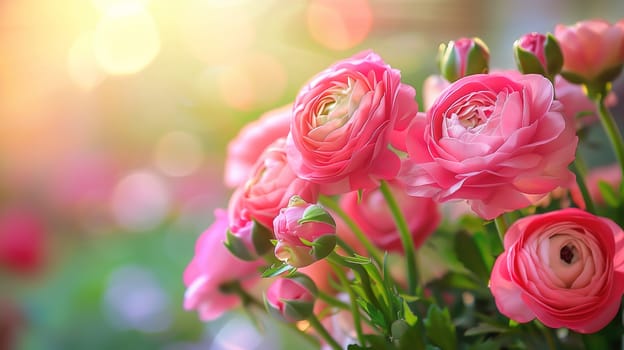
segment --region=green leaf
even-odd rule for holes
[[[403,315],[405,322],[407,322],[409,326],[414,326],[418,322],[418,318],[413,312],[409,306],[406,300],[403,300]]]
[[[479,38],[476,37],[472,39],[473,41],[473,46],[468,53],[466,65],[464,74],[467,76],[469,75],[476,74],[487,73],[489,70],[489,50],[484,42]]]
[[[275,277],[283,274],[288,272],[289,273],[296,271],[296,268],[288,264],[282,263],[284,264],[273,265],[264,271],[261,276],[264,278]]]
[[[419,328],[413,325],[411,327],[405,320],[397,320],[391,325],[392,338],[395,339],[395,344],[398,344],[398,350],[425,350],[425,341],[423,338],[422,334],[419,330]]]
[[[544,48],[544,51],[546,59],[548,73],[551,77],[559,73],[563,65],[564,61],[563,55],[557,40],[550,32],[546,36],[546,40]]]
[[[454,248],[456,255],[466,268],[472,272],[483,281],[489,281],[489,270],[485,263],[480,250],[471,236],[465,231],[461,230],[455,235]]]
[[[256,255],[251,253],[246,245],[242,239],[235,235],[228,229],[226,235],[226,239],[224,242],[225,247],[235,256],[245,261],[253,261],[257,259]]]
[[[312,205],[307,207],[304,212],[301,219],[298,220],[298,224],[303,224],[311,222],[316,222],[325,223],[331,225],[335,227],[336,224],[333,218],[322,206],[318,205]]]
[[[273,249],[273,245],[271,241],[273,238],[273,232],[268,228],[258,222],[254,220],[252,228],[252,243],[258,255],[263,255],[269,251]]]
[[[439,347],[443,350],[452,350],[457,348],[457,342],[456,338],[455,327],[451,319],[450,314],[447,308],[441,309],[433,303],[429,308],[426,319],[424,321],[427,338],[435,345]]]
[[[367,300],[361,298],[357,300],[357,301],[360,306],[366,313],[369,317],[373,324],[377,326],[382,329],[387,329],[388,325],[385,319],[384,313]]]
[[[352,263],[362,265],[369,264],[372,262],[371,258],[355,254],[354,256],[350,256],[344,257],[344,260],[350,263]]]
[[[492,333],[503,333],[509,331],[509,329],[500,325],[495,325],[487,323],[479,323],[477,326],[467,329],[464,334],[466,336],[471,336],[487,334]]]
[[[317,260],[323,259],[327,256],[335,249],[336,245],[336,234],[328,234],[318,237],[312,244],[312,249],[311,253],[315,258]]]
[[[617,207],[620,203],[620,199],[618,194],[615,190],[608,182],[601,180],[598,183],[598,187],[601,194],[607,204],[613,207]]]
[[[470,350],[497,350],[502,348],[502,345],[500,341],[496,341],[491,339],[488,339],[488,340],[474,344],[467,349]]]
[[[515,56],[517,61],[518,67],[521,72],[525,74],[536,74],[545,75],[546,73],[544,68],[542,64],[539,60],[534,54],[523,49],[519,45],[515,49]]]

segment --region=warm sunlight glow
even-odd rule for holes
[[[91,33],[82,33],[75,41],[68,53],[68,60],[67,64],[68,72],[72,81],[81,88],[85,90],[89,90],[96,86],[104,77],[103,73],[96,62],[93,50],[93,37]]]
[[[321,44],[331,49],[338,50],[346,50],[355,46],[362,42],[367,36],[371,30],[373,19],[373,15],[368,0],[343,0],[339,1],[329,0],[311,0],[307,12],[307,23],[310,34],[313,38]]]
[[[286,88],[287,80],[287,75],[286,70],[280,62],[272,56],[261,53],[255,53],[246,56],[236,63],[223,70],[218,77],[217,82],[220,94],[224,101],[231,107],[241,110],[247,110],[253,108],[272,105],[282,96]]]
[[[200,141],[198,137],[187,132],[181,131],[171,131],[162,137],[158,142],[155,148],[154,155],[154,160],[158,169],[168,176],[185,176],[190,174],[196,170],[201,163],[203,155]]]
[[[142,6],[135,4],[113,6],[102,17],[96,28],[94,39],[95,55],[98,63],[105,72],[115,75],[136,73],[146,67],[156,56],[160,49],[160,40],[156,25],[152,17]]]
[[[224,6],[225,1],[213,1],[191,0],[180,19],[180,32],[182,38],[192,54],[202,61],[212,64],[217,63],[228,63],[234,58],[240,57],[253,43],[256,33],[248,14],[249,6],[239,1],[229,6]]]

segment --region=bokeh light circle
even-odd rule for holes
[[[78,36],[69,50],[67,61],[67,67],[70,78],[76,85],[84,90],[90,90],[93,88],[104,79],[104,74],[97,64],[94,54],[93,47],[93,35],[90,33],[83,33]]]
[[[197,170],[202,160],[202,146],[200,140],[195,136],[187,132],[181,131],[171,131],[162,137],[158,142],[154,151],[154,161],[159,170],[170,176],[185,176],[190,174]]]
[[[308,30],[313,39],[330,49],[337,50],[347,50],[359,44],[367,37],[371,30],[373,22],[373,13],[368,0],[310,0],[306,13]]]
[[[140,71],[153,61],[160,49],[160,39],[156,25],[151,15],[141,6],[137,4],[131,3],[130,4],[111,7],[101,18],[96,28],[94,38],[94,50],[96,59],[101,68],[106,72],[113,75],[131,74]]]
[[[145,231],[154,228],[162,222],[168,212],[170,203],[168,189],[162,179],[150,172],[146,171],[136,171],[123,178],[116,186],[114,190],[111,203],[113,215],[118,225],[127,230],[134,231]]]

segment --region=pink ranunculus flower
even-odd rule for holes
[[[236,137],[228,143],[225,165],[224,180],[227,186],[232,187],[236,187],[244,184],[247,180],[255,163],[265,148],[280,138],[285,138],[288,134],[290,127],[292,112],[292,104],[266,112],[258,119],[248,124],[240,130]]]
[[[357,192],[351,192],[342,196],[340,204],[343,209],[358,225],[376,246],[383,250],[394,252],[403,252],[403,248],[395,221],[390,211],[383,195],[379,189],[364,191],[360,199]],[[392,184],[390,187],[394,197],[403,213],[406,213],[406,220],[416,248],[420,247],[437,227],[440,221],[440,215],[437,203],[430,198],[408,196],[398,184]]]
[[[594,333],[605,327],[617,314],[624,289],[624,233],[620,227],[609,219],[596,216],[576,208],[569,208],[520,219],[511,226],[504,237],[504,252],[497,258],[491,275],[490,288],[500,313],[518,322],[527,322],[536,318],[550,328],[566,327],[580,333]]]
[[[578,22],[571,26],[557,25],[554,32],[563,53],[564,61],[562,73],[569,80],[571,75],[581,80],[572,82],[578,83],[582,81],[590,83],[599,81],[604,82],[612,80],[619,74],[618,67],[621,68],[624,63],[624,28],[601,19],[592,19]],[[602,77],[605,73],[609,77]]]
[[[399,178],[406,186],[407,193],[416,196],[432,197],[441,202],[460,199],[467,200],[473,211],[483,218],[492,219],[501,214],[531,205],[557,187],[568,185],[575,175],[567,168],[574,158],[578,140],[574,128],[561,113],[561,104],[553,99],[553,86],[547,79],[539,75],[503,74],[474,75],[463,78],[450,85],[439,97],[426,115],[420,113],[409,129],[407,142],[409,159],[404,160]]]
[[[262,261],[249,262],[243,261],[233,256],[224,245],[228,223],[227,212],[218,208],[215,212],[215,221],[199,238],[196,243],[194,257],[184,271],[184,283],[187,288],[184,299],[184,308],[188,310],[197,310],[201,319],[205,321],[214,320],[226,312],[236,307],[241,301],[236,294],[230,294],[223,291],[223,287],[233,282],[240,282],[242,287],[246,289],[252,288],[260,279],[258,270],[262,265]]]
[[[229,203],[230,225],[235,232],[240,226],[244,226],[249,220],[254,220],[269,228],[273,228],[273,220],[278,214],[281,208],[286,207],[291,197],[296,194],[306,201],[314,203],[318,198],[318,185],[306,180],[297,177],[288,162],[284,146],[286,141],[282,137],[267,147],[257,161],[247,182],[233,193]]]
[[[418,108],[415,98],[415,91],[411,86],[401,83],[400,72],[386,64],[377,54],[367,51],[338,62],[312,79],[299,93],[294,104],[292,124],[287,143],[288,160],[299,177],[321,184],[321,192],[325,194],[338,194],[356,190],[376,187],[380,179],[394,179],[401,165],[398,155],[390,149],[389,145],[404,151],[404,134],[412,118],[416,115]]]
[[[334,248],[336,244],[336,224],[332,216],[320,205],[308,203],[297,196],[292,197],[287,207],[280,210],[279,215],[275,217],[273,227],[276,240],[275,255],[278,259],[294,267],[302,267],[307,266],[327,256]]]

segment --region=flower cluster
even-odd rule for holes
[[[185,308],[197,310],[204,321],[213,320],[241,303],[249,310],[256,305],[316,336],[322,346],[334,349],[478,348],[539,347],[561,348],[597,344],[614,348],[624,327],[617,316],[624,293],[624,191],[621,181],[624,164],[624,143],[609,109],[618,99],[610,89],[624,67],[624,19],[615,24],[595,18],[569,26],[557,25],[553,34],[528,33],[513,44],[518,70],[500,70],[489,68],[490,50],[480,38],[463,38],[441,45],[438,58],[440,73],[426,78],[421,95],[377,54],[369,50],[340,61],[313,77],[299,92],[292,104],[269,112],[246,126],[228,146],[224,182],[234,190],[226,209],[217,209],[215,223],[198,239],[195,255],[185,272]],[[603,127],[617,161],[606,174],[602,168],[588,169],[578,151],[589,128]]]

